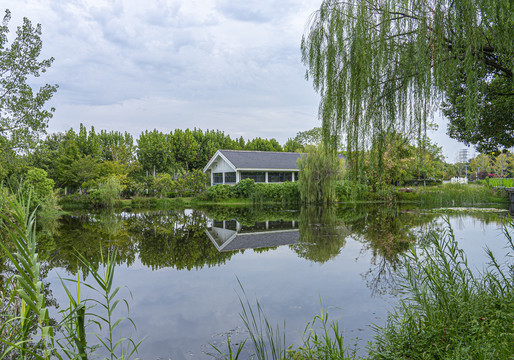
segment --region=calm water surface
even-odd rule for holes
[[[100,250],[115,246],[119,252],[115,281],[117,285],[126,285],[132,295],[124,287],[123,294],[130,302],[130,315],[137,326],[136,340],[145,337],[139,355],[144,359],[204,359],[215,353],[210,344],[226,349],[226,335],[236,344],[247,336],[240,317],[240,282],[251,301],[258,299],[271,322],[286,326],[287,343],[299,344],[305,324],[320,312],[321,303],[333,319],[338,319],[350,345],[356,338],[362,348],[373,338],[372,323],[382,325],[390,309],[398,302],[397,273],[402,253],[426,237],[428,230],[442,231],[445,227],[442,217],[433,211],[413,208],[359,205],[326,209],[314,208],[297,210],[217,207],[195,210],[79,214],[63,217],[57,235],[46,238],[48,273],[53,298],[65,308],[67,301],[57,276],[72,277],[80,268],[72,252],[76,249],[96,265],[100,263]],[[483,250],[486,245],[497,254],[504,254],[506,242],[501,230],[508,213],[496,214],[473,213],[468,215],[450,215],[449,220],[460,246],[465,250],[472,267],[482,269],[487,260]],[[128,326],[121,329],[125,336],[131,334]],[[252,350],[248,342],[246,348]]]

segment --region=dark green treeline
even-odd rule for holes
[[[39,142],[33,151],[19,156],[13,161],[4,160],[2,177],[5,179],[12,176],[19,177],[26,173],[29,168],[39,168],[45,170],[50,178],[54,180],[57,187],[65,188],[70,192],[94,186],[101,180],[112,176],[117,177],[122,184],[139,183],[148,176],[163,173],[171,174],[175,178],[184,177],[189,172],[201,170],[218,149],[273,151],[289,150],[283,148],[276,139],[263,139],[259,137],[247,141],[241,137],[233,138],[219,130],[179,129],[166,133],[155,130],[142,132],[137,139],[127,132],[101,130],[97,133],[93,127],[88,129],[81,124],[78,132],[72,129],[62,133],[52,133]]]

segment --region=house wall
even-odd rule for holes
[[[231,173],[236,172],[236,179],[235,183],[226,183],[229,184],[233,184],[238,183],[241,179],[241,170],[234,170],[222,157],[218,157],[210,166],[211,184],[215,184],[214,179],[214,173],[223,173],[223,182],[215,182],[225,184],[225,173]],[[259,170],[259,172],[265,172],[265,178],[264,182],[267,183],[269,182],[269,172],[264,170]],[[295,179],[294,172],[293,170],[292,180],[294,183]],[[280,170],[275,170],[272,172],[280,172]],[[291,172],[290,170],[286,172]],[[248,171],[251,172],[253,171]]]
[[[211,172],[215,173],[222,172],[232,172],[236,171],[221,158],[219,158],[212,164],[211,168]]]

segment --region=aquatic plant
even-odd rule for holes
[[[490,250],[486,250],[490,260],[490,266],[481,273],[472,270],[468,265],[465,253],[459,249],[448,220],[444,234],[431,233],[428,240],[417,248],[412,247],[405,259],[405,268],[403,288],[408,295],[390,316],[385,326],[376,328],[377,335],[370,351],[370,357],[374,359],[409,359],[413,358],[436,359],[444,358],[449,359],[511,359],[514,349],[514,265],[507,260],[501,264]],[[514,251],[514,244],[508,231],[505,231],[510,248]]]
[[[50,317],[41,274],[42,263],[36,249],[36,228],[35,211],[30,211],[30,195],[26,200],[19,193],[18,197],[3,196],[0,217],[4,231],[3,240],[7,238],[14,247],[14,252],[8,249],[5,241],[0,242],[0,246],[15,270],[13,277],[0,280],[0,319],[0,334],[9,334],[0,338],[0,358],[15,359],[47,359],[54,358],[87,359],[88,355],[100,356],[106,359],[130,359],[136,352],[141,342],[135,343],[131,338],[123,338],[116,340],[113,336],[116,329],[122,321],[127,319],[135,326],[129,318],[114,318],[114,311],[120,302],[124,302],[128,308],[126,300],[116,298],[121,287],[113,288],[113,282],[116,257],[114,251],[110,252],[106,259],[101,262],[105,264],[103,275],[82,256],[78,254],[78,258],[95,280],[95,286],[84,283],[84,286],[101,294],[100,299],[89,299],[81,300],[81,283],[77,277],[76,297],[72,296],[68,288],[64,287],[70,301],[68,309],[60,312],[62,319],[57,323]],[[100,345],[87,346],[85,327],[91,324],[97,324],[100,332],[103,324],[107,329],[107,338],[94,333]],[[99,354],[97,350],[103,347],[107,356]],[[57,335],[57,329],[65,329],[62,334]]]

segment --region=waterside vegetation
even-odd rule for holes
[[[242,288],[241,303],[241,317],[249,333],[250,344],[245,340],[234,354],[230,346],[225,358],[237,358],[244,346],[253,346],[252,353],[259,359],[340,359],[382,359],[511,359],[514,352],[514,265],[512,261],[514,254],[514,243],[508,229],[512,229],[512,224],[504,229],[510,251],[504,260],[497,259],[490,250],[486,250],[490,260],[488,267],[480,273],[468,266],[466,256],[458,246],[448,221],[443,232],[431,232],[424,242],[410,247],[403,259],[401,284],[406,297],[390,314],[384,326],[374,326],[375,339],[367,345],[366,355],[359,355],[358,344],[348,344],[338,322],[329,320],[329,313],[321,307],[321,313],[308,322],[303,332],[303,343],[296,347],[288,346],[285,336],[285,323],[282,328],[269,320],[258,300],[253,305]]]
[[[129,317],[116,318],[113,313],[119,304],[126,304],[128,312],[128,303],[118,296],[121,287],[113,287],[114,270],[116,265],[116,253],[111,251],[101,260],[103,271],[93,265],[79,252],[74,253],[77,259],[95,280],[94,284],[82,283],[79,272],[76,279],[60,279],[69,300],[69,307],[59,311],[60,320],[51,319],[49,313],[50,302],[47,298],[48,291],[43,283],[42,262],[37,249],[35,211],[31,211],[30,198],[4,196],[1,214],[3,239],[0,245],[3,253],[14,268],[13,275],[7,276],[4,270],[0,275],[1,311],[0,335],[0,358],[41,359],[86,359],[91,356],[107,359],[130,359],[136,354],[140,342],[136,343],[130,338],[118,338],[117,329],[124,320],[131,322]],[[86,338],[86,328],[95,334],[96,342],[90,345]],[[86,290],[92,290],[100,295],[99,298],[85,297]],[[74,291],[70,290],[65,282],[74,284]],[[100,334],[101,328],[107,328],[107,335]],[[8,244],[13,244],[14,251],[9,250]]]

